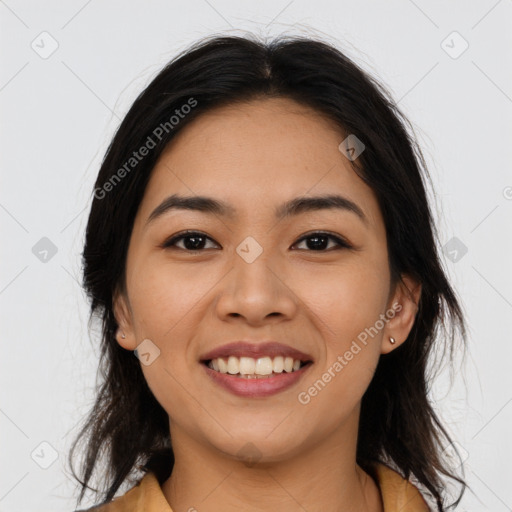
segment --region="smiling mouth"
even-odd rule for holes
[[[283,374],[296,372],[306,366],[312,364],[312,360],[304,361],[290,357],[277,356],[272,358],[268,356],[258,358],[229,356],[202,361],[207,367],[216,372],[244,379],[268,379]]]

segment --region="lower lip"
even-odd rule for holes
[[[308,363],[298,370],[288,373],[284,372],[268,378],[244,378],[229,374],[225,374],[211,369],[205,364],[201,363],[208,375],[218,384],[237,396],[256,398],[257,397],[266,397],[276,394],[289,388],[297,382],[309,369],[312,363]]]

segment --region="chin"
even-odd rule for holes
[[[212,445],[229,458],[243,462],[246,466],[251,467],[256,466],[260,467],[264,464],[269,465],[289,459],[293,457],[304,450],[304,440],[298,440],[295,443],[290,437],[289,433],[285,433],[283,437],[276,434],[269,437],[267,433],[259,432],[255,432],[242,435],[235,435],[226,442]]]

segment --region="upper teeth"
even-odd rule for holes
[[[291,372],[298,370],[301,364],[301,360],[290,357],[279,356],[272,358],[268,356],[256,359],[249,357],[243,357],[229,356],[229,358],[217,358],[210,361],[208,365],[211,368],[222,373],[249,375],[269,375],[273,373]]]

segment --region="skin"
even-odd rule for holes
[[[115,315],[125,339],[118,333],[118,344],[131,351],[148,338],[161,352],[151,365],[140,365],[150,388],[167,413],[176,461],[171,477],[161,487],[174,512],[197,509],[202,512],[246,510],[315,511],[349,510],[382,512],[382,500],[376,483],[356,463],[356,443],[361,398],[369,385],[380,356],[394,350],[406,339],[414,323],[421,286],[404,274],[402,283],[391,283],[385,227],[375,194],[355,173],[349,161],[337,148],[345,136],[335,124],[317,112],[285,98],[258,99],[221,108],[203,114],[177,134],[155,166],[136,217],[127,256],[126,294],[115,293]],[[294,387],[267,398],[241,398],[212,383],[198,361],[201,354],[233,340],[261,341],[270,339],[280,341],[313,356],[314,365]],[[298,401],[297,394],[308,389],[347,350],[360,333],[373,324],[397,302],[402,308],[323,389],[306,406]],[[368,218],[366,224],[350,211],[327,209],[275,221],[273,208],[294,197],[339,193],[356,203]],[[195,211],[175,210],[146,224],[149,215],[167,196],[173,194],[209,196],[229,202],[238,212],[232,219]],[[162,244],[173,235],[187,229],[207,234],[206,247],[193,253],[181,239],[175,247],[163,248]],[[341,248],[330,238],[328,248],[318,250],[302,236],[326,230],[347,240],[354,248]],[[264,252],[249,265],[235,250],[248,235],[256,239]],[[249,441],[257,448],[259,459],[255,464],[237,453],[246,453]]]

